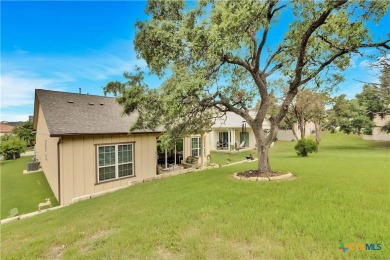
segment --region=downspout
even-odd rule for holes
[[[60,171],[60,144],[62,140],[62,137],[59,137],[57,144],[57,157],[58,173],[58,202],[60,206],[61,204],[61,185],[60,176],[61,178]]]

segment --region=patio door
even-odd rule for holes
[[[219,132],[219,142],[221,146],[221,148],[226,149],[228,149],[229,145],[229,134],[231,133],[227,132]]]
[[[242,142],[245,141],[245,148],[249,147],[249,132],[240,132],[240,146]]]

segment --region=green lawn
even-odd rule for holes
[[[245,169],[254,168],[257,162],[207,170],[136,185],[123,190],[23,220],[2,225],[2,259],[51,259],[55,258],[76,259],[135,259],[285,259],[390,259],[389,195],[390,179],[390,151],[387,144],[364,141],[355,136],[325,134],[320,152],[305,158],[297,158],[291,142],[277,142],[271,151],[271,162],[275,170],[291,171],[298,177],[293,180],[274,182],[249,182],[232,179],[232,173]],[[383,246],[381,251],[348,251],[344,253],[338,249],[340,242],[351,243],[378,243]]]
[[[251,153],[254,158],[257,158],[257,153],[254,149],[250,151],[242,151],[230,153],[222,152],[214,152],[216,151],[211,152],[211,162],[219,164],[224,165],[236,162],[242,161],[246,159],[246,156],[249,156]]]
[[[37,206],[40,202],[44,202],[46,198],[50,198],[53,207],[58,204],[42,171],[41,172],[24,175],[23,172],[27,167],[27,162],[31,161],[32,156],[25,156],[27,157],[22,157],[16,160],[12,160],[0,161],[1,196],[1,219],[7,218],[10,214],[10,210],[16,208],[19,215],[39,210]]]

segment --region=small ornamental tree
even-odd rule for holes
[[[18,137],[12,136],[2,136],[0,140],[0,154],[4,156],[5,159],[14,159],[14,160],[22,153],[26,151],[26,142],[22,140],[21,141]]]
[[[318,144],[314,141],[310,139],[303,138],[298,141],[294,148],[296,151],[298,156],[307,157],[309,152],[310,153],[317,152],[318,150]]]

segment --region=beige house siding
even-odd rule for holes
[[[201,162],[203,156],[204,167],[205,166],[207,165],[207,156],[210,155],[210,148],[209,144],[210,140],[209,141],[210,135],[207,133],[206,132],[203,136],[203,145],[200,147],[203,147],[203,153],[201,148],[201,155],[199,161],[199,165]],[[193,135],[189,136],[184,138],[184,139],[183,155],[184,159],[189,156],[191,156],[191,152],[192,148],[191,143],[191,138],[194,137],[199,137],[201,141],[202,140],[202,136],[200,135]]]
[[[58,166],[57,147],[57,143],[60,138],[54,138],[49,136],[49,132],[43,112],[41,106],[39,106],[38,110],[38,120],[36,134],[36,141],[35,150],[36,156],[45,174],[47,180],[57,200],[59,200],[58,185]]]
[[[380,131],[382,126],[386,125],[390,120],[390,115],[386,115],[383,119],[378,115],[376,115],[373,121],[375,125],[374,129],[373,127],[373,132],[372,139],[370,140],[383,141],[390,141],[390,134],[385,133]]]
[[[240,128],[233,129],[223,128],[214,128],[210,135],[210,146],[212,151],[218,150],[217,148],[217,144],[219,140],[219,133],[226,132],[228,132],[231,137],[231,145],[235,145],[235,143],[239,146],[241,142],[240,141],[240,134],[243,130]],[[245,148],[247,148],[254,149],[256,146],[256,142],[254,134],[252,128],[251,128],[247,126],[246,130],[249,134],[249,144],[245,144]],[[264,128],[267,129],[269,128]]]
[[[61,204],[68,204],[95,194],[109,191],[128,186],[133,182],[138,182],[156,176],[156,134],[135,134],[133,135],[88,136],[80,137],[63,137],[60,147],[61,166]],[[117,144],[119,143],[133,143],[134,155],[134,170],[135,176],[97,183],[97,164],[96,153],[97,145],[112,144]]]
[[[277,135],[278,140],[287,141],[296,141],[296,137],[294,135],[292,130],[280,130],[279,128]],[[314,134],[315,134],[315,124],[312,122],[307,122],[305,128],[305,137],[308,137]],[[301,133],[300,131],[297,123],[294,124],[294,129],[299,139],[300,139],[301,135]]]

